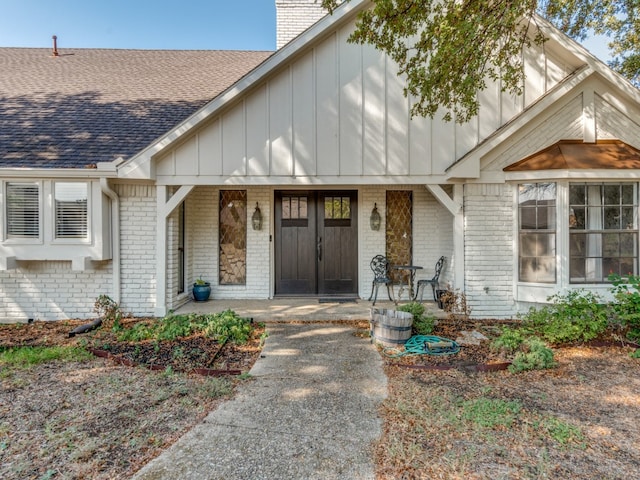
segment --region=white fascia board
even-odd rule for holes
[[[124,178],[153,179],[153,167],[144,164],[151,163],[152,157],[182,138],[212,116],[223,107],[236,99],[250,88],[262,81],[273,71],[289,61],[329,29],[341,23],[347,18],[368,6],[370,0],[353,0],[344,3],[330,15],[326,16],[283,47],[249,73],[240,79],[195,113],[144,149],[132,157],[118,168],[120,178]]]
[[[107,172],[113,173],[117,173],[117,167],[124,162],[124,157],[120,157],[115,160],[111,162],[99,162],[96,164],[97,170]]]
[[[115,178],[115,171],[107,171],[95,169],[90,169],[70,168],[66,169],[58,168],[54,169],[48,168],[39,169],[29,168],[0,168],[0,178],[86,178],[90,179],[107,178]]]
[[[547,93],[525,110],[517,117],[502,127],[446,170],[448,180],[467,178],[477,178],[480,174],[480,162],[482,157],[505,141],[564,96],[583,82],[595,72],[590,65],[585,65],[565,81],[560,83],[557,87]]]

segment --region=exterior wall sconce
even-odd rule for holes
[[[374,207],[371,213],[370,220],[370,226],[373,231],[377,231],[380,229],[381,223],[381,217],[377,209],[377,203],[374,203]]]
[[[262,224],[262,216],[260,208],[259,210],[258,202],[256,202],[256,207],[254,213],[253,211],[252,220],[252,224],[253,230],[261,230]]]

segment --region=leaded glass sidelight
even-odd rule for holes
[[[247,193],[243,190],[220,191],[219,234],[219,279],[220,285],[246,285],[246,248],[247,226]]]
[[[392,265],[410,265],[412,262],[412,247],[413,243],[412,226],[412,191],[386,191],[386,255]],[[402,271],[392,270],[391,275],[394,283],[401,283],[403,274]]]

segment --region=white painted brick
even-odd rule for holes
[[[505,184],[481,185],[465,185],[464,211],[465,215],[465,292],[474,317],[479,318],[511,318],[514,314],[513,283],[513,210],[512,205],[513,197],[511,185]],[[488,293],[484,291],[485,286],[489,289]]]
[[[276,0],[277,34],[277,48],[279,49],[323,17],[328,13],[321,7],[319,0]]]

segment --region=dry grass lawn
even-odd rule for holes
[[[382,408],[383,436],[374,448],[378,479],[636,479],[640,470],[640,431],[636,425],[640,414],[640,360],[630,358],[631,347],[581,347],[556,349],[557,368],[516,374],[506,371],[475,373],[467,367],[484,356],[496,362],[485,347],[470,347],[451,359],[418,357],[406,362],[386,359],[390,393]],[[53,361],[23,369],[0,363],[0,479],[125,479],[158,454],[232,394],[234,382],[251,380],[208,377],[120,365],[108,359],[90,358],[73,361]],[[75,323],[60,323],[19,327],[0,326],[0,346],[23,344],[74,345],[82,340],[65,335]],[[243,353],[233,352],[234,361],[245,365],[247,370],[259,354],[259,347]],[[453,366],[447,370],[420,370],[397,364]],[[362,323],[357,334],[367,335]]]

